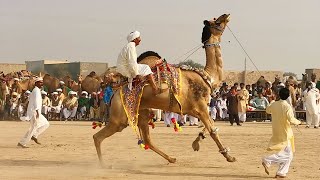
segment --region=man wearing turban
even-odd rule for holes
[[[138,64],[137,61],[137,57],[136,48],[140,43],[141,39],[140,37],[140,33],[136,31],[130,33],[127,37],[128,43],[126,46],[124,46],[120,53],[118,57],[117,64],[117,71],[123,75],[123,76],[128,77],[129,85],[130,90],[132,87],[132,79],[138,76],[146,76],[152,88],[155,95],[159,93],[159,91],[155,83],[155,81],[152,75],[152,72],[149,66],[144,64]]]

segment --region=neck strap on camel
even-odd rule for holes
[[[220,42],[214,42],[216,43],[206,44],[202,47],[205,48],[213,46],[216,47],[220,47]]]

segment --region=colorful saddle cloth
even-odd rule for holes
[[[132,127],[136,127],[138,118],[138,113],[140,104],[141,96],[142,96],[144,87],[148,84],[148,80],[141,81],[138,79],[133,79],[132,86],[132,90],[128,89],[128,84],[123,85],[120,90],[120,94],[122,103],[130,124]],[[160,63],[151,68],[156,84],[164,83],[164,82],[168,84],[169,89],[177,99],[178,96],[180,91],[180,69],[168,64],[164,61]]]

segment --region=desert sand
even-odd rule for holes
[[[0,121],[0,179],[129,179],[146,179],[150,180],[157,179],[202,179],[272,179],[276,173],[277,167],[273,165],[269,176],[265,173],[261,165],[261,157],[267,154],[265,150],[271,135],[271,122],[246,123],[241,127],[231,126],[226,122],[217,122],[216,126],[220,128],[219,134],[223,143],[231,149],[231,154],[237,158],[237,162],[231,163],[227,162],[219,152],[216,145],[212,139],[208,137],[201,143],[200,152],[194,152],[190,145],[196,137],[201,128],[187,126],[183,126],[183,132],[174,132],[173,127],[165,127],[162,122],[156,122],[156,129],[151,129],[151,137],[156,145],[170,156],[177,158],[177,163],[169,164],[166,160],[150,150],[143,150],[137,144],[137,140],[133,130],[129,127],[105,140],[102,145],[103,157],[108,167],[102,169],[99,165],[92,137],[100,128],[92,129],[91,122],[53,122],[46,132],[39,137],[40,145],[30,142],[27,149],[17,148],[17,143],[27,130],[29,126],[29,122],[13,121]],[[306,129],[300,125],[299,131],[293,127],[296,140],[296,152],[287,179],[320,179],[320,129]]]

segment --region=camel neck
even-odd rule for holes
[[[222,64],[221,49],[219,39],[218,37],[211,36],[208,41],[208,42],[205,43],[204,48],[205,46],[206,60],[206,64],[204,70],[216,81],[218,80],[219,82],[222,81]]]

